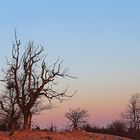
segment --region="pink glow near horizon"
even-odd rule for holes
[[[107,124],[112,122],[113,120],[120,119],[120,113],[121,113],[125,110],[127,101],[122,103],[123,99],[115,98],[107,99],[109,98],[104,98],[104,100],[98,100],[92,99],[88,97],[77,97],[77,96],[72,99],[66,102],[61,103],[63,104],[58,104],[59,107],[55,109],[45,111],[40,114],[42,115],[36,116],[34,118],[34,123],[39,125],[43,128],[47,127],[48,126],[52,123],[57,125],[57,126],[61,128],[65,128],[68,120],[64,117],[65,111],[66,113],[69,109],[70,108],[76,108],[78,107],[86,109],[90,112],[89,113],[88,121],[91,125],[104,126]]]

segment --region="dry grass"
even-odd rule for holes
[[[9,136],[9,134],[5,132],[0,132],[0,140],[130,140],[132,139],[118,137],[116,136],[107,135],[99,134],[90,133],[83,131],[64,132],[55,133],[49,132],[32,131],[16,131],[14,135],[13,136]]]

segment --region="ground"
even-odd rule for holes
[[[10,137],[8,132],[0,132],[0,140],[131,140],[131,139],[114,136],[101,134],[90,133],[83,131],[64,132],[58,132],[54,133],[50,132],[32,131],[16,131],[14,135]]]

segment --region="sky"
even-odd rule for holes
[[[41,45],[45,48],[49,62],[53,62],[59,55],[64,61],[64,66],[68,67],[70,74],[79,78],[77,79],[72,79],[68,78],[60,82],[61,87],[65,87],[68,83],[70,93],[77,90],[76,95],[71,100],[61,103],[54,104],[58,107],[57,108],[43,112],[39,115],[34,117],[34,123],[38,124],[42,127],[46,127],[49,123],[54,123],[59,126],[65,126],[67,121],[64,117],[64,113],[68,111],[69,108],[73,108],[80,107],[88,110],[90,115],[89,120],[90,123],[102,126],[120,117],[120,113],[126,109],[127,103],[131,95],[137,92],[140,92],[140,16],[140,0],[131,1],[133,0],[66,0],[26,0],[22,1],[16,0],[5,0],[0,2],[0,57],[0,69],[5,67],[5,56],[10,58],[12,46],[12,42],[14,39],[14,30],[16,27],[18,36],[21,40],[24,47],[29,40],[33,40],[37,45]],[[2,74],[0,71],[0,75],[2,78]]]

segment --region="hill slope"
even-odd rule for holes
[[[10,139],[15,140],[131,140],[131,139],[119,137],[115,136],[99,134],[84,132],[86,131],[81,131],[65,132],[53,133],[49,132],[33,131],[18,131],[16,132],[15,132],[14,136],[9,137],[8,133],[4,133],[0,132],[0,140],[12,140]]]

